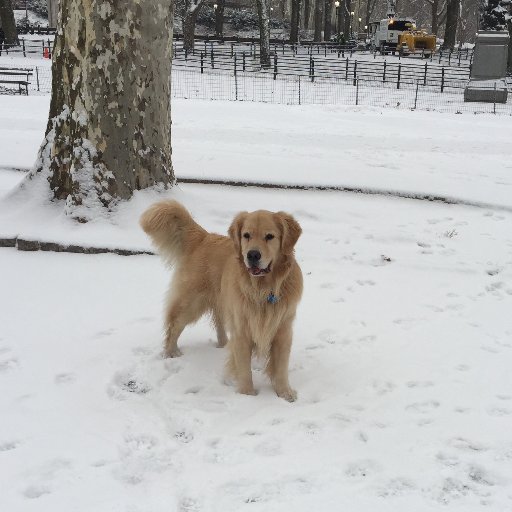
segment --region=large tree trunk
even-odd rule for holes
[[[297,43],[299,39],[300,10],[300,0],[291,0],[291,16],[290,39],[290,43]]]
[[[304,23],[303,25],[305,30],[309,30],[309,25],[311,13],[311,0],[304,0]]]
[[[460,0],[447,0],[447,4],[445,32],[444,37],[443,49],[453,49],[455,45],[456,38],[456,34],[458,22],[458,18],[460,9]]]
[[[365,12],[365,25],[368,27],[370,24],[376,4],[376,0],[367,0]]]
[[[60,0],[60,24],[54,46],[52,69],[52,96],[46,136],[40,149],[38,161],[31,175],[32,180],[37,177],[48,180],[53,198],[66,200],[66,211],[79,221],[86,221],[96,215],[102,207],[111,208],[118,200],[130,198],[135,191],[159,184],[167,187],[175,182],[171,159],[170,77],[173,21],[172,0],[124,0],[122,10],[116,0]]]
[[[217,0],[217,7],[215,11],[215,30],[217,38],[223,38],[224,16],[225,0]]]
[[[351,36],[351,21],[352,23],[351,16],[351,0],[341,0],[340,8],[342,9],[343,23],[343,31],[345,42],[349,40]]]
[[[437,35],[440,26],[446,14],[445,12],[446,6],[446,0],[428,0],[431,8],[431,33]]]
[[[18,44],[18,39],[15,21],[12,4],[11,0],[0,0],[0,25],[3,29],[4,33],[5,43],[9,45]]]
[[[510,40],[509,38],[508,51],[508,72],[512,74],[512,19],[508,19],[507,26],[509,34]]]
[[[270,67],[270,30],[269,15],[270,11],[269,6],[269,0],[256,0],[256,2],[259,20],[260,42],[260,63],[263,68]]]
[[[201,7],[203,3],[203,0],[186,0],[185,2],[184,17],[183,21],[184,49],[189,52],[192,52],[194,49],[195,37],[195,31],[196,21]],[[145,0],[138,0],[143,1]]]
[[[324,16],[324,0],[315,0],[315,4],[314,27],[314,42],[320,42],[323,40]]]
[[[334,5],[333,0],[325,0],[324,7],[325,11],[324,18],[324,40],[329,41],[331,37],[332,31],[332,10]]]

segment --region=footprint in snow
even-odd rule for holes
[[[18,358],[14,357],[10,357],[3,360],[0,360],[0,372],[6,372],[17,369],[20,366]]]
[[[0,443],[0,452],[5,452],[13,450],[14,450],[21,444],[17,441],[8,441]]]
[[[365,478],[371,476],[373,476],[380,471],[380,467],[378,465],[374,460],[368,459],[356,461],[347,465],[345,472],[346,475],[351,478]]]
[[[39,498],[44,495],[52,493],[49,487],[45,485],[30,485],[30,486],[26,488],[23,492],[23,494],[26,498],[31,499],[35,499]]]
[[[54,380],[56,384],[66,384],[74,382],[76,380],[76,376],[72,373],[60,373],[55,376]]]
[[[409,411],[416,412],[422,414],[430,412],[436,409],[440,406],[440,403],[434,400],[426,400],[428,401],[417,402],[407,405],[405,409]]]
[[[508,408],[500,407],[495,407],[487,410],[487,411],[490,416],[499,417],[508,416],[512,414],[512,410]]]

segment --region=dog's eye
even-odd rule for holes
[[[250,234],[247,232],[243,234],[243,236],[245,239],[249,239],[250,238]]]
[[[269,241],[270,240],[274,239],[274,235],[272,234],[268,234],[265,236],[265,240]]]

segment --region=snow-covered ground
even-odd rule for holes
[[[334,184],[447,195],[490,204],[484,208],[335,192],[285,191],[183,184],[164,195],[182,201],[204,227],[224,234],[235,212],[262,208],[291,211],[305,231],[296,248],[305,279],[305,290],[296,321],[290,378],[300,397],[293,405],[275,397],[255,360],[257,397],[240,396],[222,380],[225,352],[214,347],[214,332],[205,319],[186,330],[182,338],[183,358],[161,360],[161,310],[169,273],[155,256],[73,255],[0,249],[0,481],[0,509],[11,512],[50,511],[54,512],[275,511],[512,511],[512,316],[512,244],[510,118],[453,115],[356,108],[303,107],[177,100],[173,106],[173,157],[177,175],[310,184]],[[31,166],[43,134],[48,103],[45,97],[0,97],[0,234],[148,250],[150,244],[136,223],[140,212],[160,195],[151,191],[139,193],[109,219],[78,226],[62,217],[62,208],[7,194],[24,174],[1,168]]]

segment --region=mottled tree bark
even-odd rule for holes
[[[365,26],[369,26],[372,19],[373,14],[376,4],[377,0],[367,0],[366,4],[365,15]]]
[[[444,38],[443,49],[453,49],[455,45],[456,39],[456,34],[458,23],[458,19],[460,8],[460,0],[447,0],[446,15],[446,21]]]
[[[299,38],[300,13],[300,0],[291,0],[291,16],[290,39],[290,43],[297,43]]]
[[[18,44],[18,39],[15,21],[12,4],[11,0],[0,0],[0,26],[3,28],[5,40],[5,44]]]
[[[38,161],[31,175],[32,181],[37,177],[48,180],[51,191],[50,197],[66,200],[66,211],[78,220],[85,221],[96,215],[98,209],[112,207],[121,199],[130,198],[134,191],[160,184],[166,187],[174,183],[171,153],[170,83],[173,13],[171,0],[125,0],[121,9],[117,0],[60,0],[59,25],[54,46],[52,69],[53,80],[51,104],[45,139],[40,149]]]
[[[189,52],[193,51],[194,47],[195,39],[195,28],[198,15],[201,7],[203,3],[203,0],[185,0],[185,8],[183,22],[184,45],[184,49]]]
[[[217,38],[222,38],[223,36],[224,20],[224,16],[225,0],[217,0],[217,7],[215,10],[215,32]]]
[[[263,68],[270,67],[270,30],[269,15],[270,11],[269,0],[256,0],[257,9],[259,21],[260,41],[260,63]]]
[[[323,40],[324,16],[324,0],[315,0],[315,4],[314,27],[314,42],[320,42]]]

